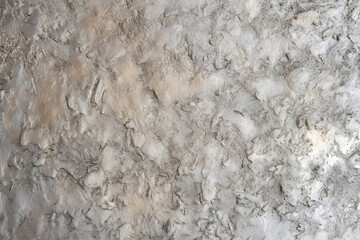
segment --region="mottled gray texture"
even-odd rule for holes
[[[109,0],[100,1],[49,0],[1,0],[0,8],[0,239],[240,239],[266,240],[293,239],[359,239],[360,182],[359,121],[360,114],[359,59],[360,25],[358,1],[204,0]]]

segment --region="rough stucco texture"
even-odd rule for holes
[[[360,43],[360,3],[355,0],[303,0],[108,0],[100,1],[70,0],[0,0],[0,239],[28,240],[37,239],[224,239],[282,240],[295,239],[360,239],[360,156],[359,147],[360,121],[359,51]]]

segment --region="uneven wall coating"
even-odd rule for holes
[[[359,149],[360,117],[359,49],[360,45],[360,3],[355,0],[324,1],[272,0],[108,0],[101,1],[69,0],[1,0],[0,5],[0,239],[85,239],[251,239],[255,240],[304,239],[360,239],[360,154]]]

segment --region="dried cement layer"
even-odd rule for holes
[[[144,0],[0,0],[0,239],[85,239],[239,239],[267,240],[312,239],[360,239],[360,157],[359,146],[360,88],[359,83],[360,5],[358,0]]]

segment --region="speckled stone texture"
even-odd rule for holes
[[[93,239],[180,239],[289,240],[293,239],[324,240],[331,239],[360,240],[360,154],[359,147],[360,113],[359,58],[360,36],[360,2],[355,0],[157,0],[0,0],[0,240]]]

